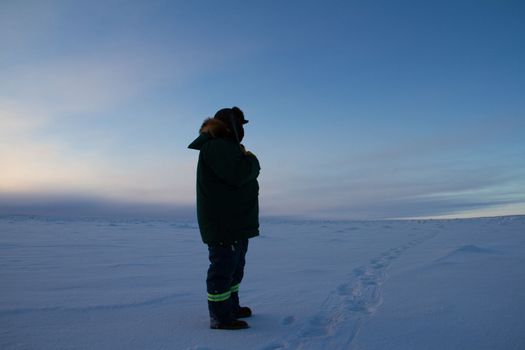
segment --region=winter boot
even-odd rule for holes
[[[241,307],[239,304],[239,296],[237,291],[231,293],[231,300],[233,307],[234,312],[233,313],[235,318],[247,318],[251,316],[252,312],[250,308],[248,307]]]
[[[236,320],[226,323],[222,323],[213,319],[212,319],[210,323],[210,328],[212,329],[227,330],[237,330],[250,328],[247,322],[240,320]]]
[[[235,317],[238,318],[247,318],[252,316],[252,310],[248,307],[240,307],[236,310],[235,315]]]

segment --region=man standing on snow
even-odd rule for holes
[[[238,292],[244,274],[245,258],[248,246],[248,239],[259,235],[258,206],[258,195],[259,187],[257,179],[260,169],[259,160],[240,143],[244,136],[244,124],[248,123],[241,109],[234,107],[219,110],[213,118],[206,119],[200,129],[200,135],[187,147],[200,151],[197,169],[197,214],[200,232],[203,242],[208,245],[210,264],[207,275],[208,306],[210,317],[210,328],[215,329],[241,329],[250,327],[246,322],[238,319],[252,316],[250,308],[240,306]]]

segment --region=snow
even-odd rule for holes
[[[67,219],[20,216],[0,216],[0,349],[251,349],[266,350],[289,349],[525,349],[525,216],[454,220],[364,221],[358,222],[262,220],[260,237],[250,240],[245,278],[241,287],[241,300],[254,310],[250,329],[239,331],[216,331],[208,328],[205,282],[207,251],[193,222],[150,220]]]

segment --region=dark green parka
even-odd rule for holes
[[[253,154],[247,154],[241,150],[240,146],[222,121],[215,119],[207,119],[201,128],[199,137],[190,144],[188,148],[200,151],[197,169],[197,214],[200,231],[203,242],[208,244],[232,242],[241,239],[250,238],[259,235],[258,202],[259,185],[257,180],[260,170],[259,162]]]

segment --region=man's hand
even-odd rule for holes
[[[255,155],[251,152],[246,150],[245,146],[241,144],[240,143],[241,151],[246,155]]]

